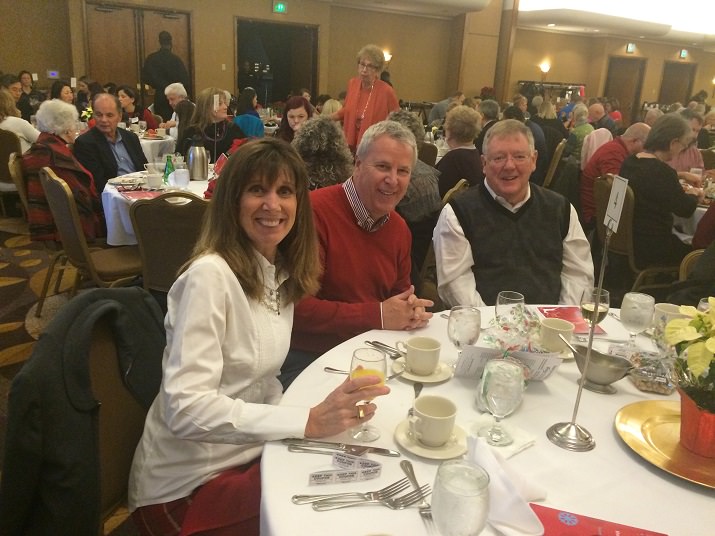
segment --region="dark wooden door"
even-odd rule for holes
[[[87,76],[103,85],[110,81],[120,85],[124,84],[135,86],[140,79],[138,75],[140,68],[138,48],[138,40],[134,9],[122,7],[86,3],[86,23],[87,47],[89,59]]]
[[[692,94],[693,83],[697,65],[690,63],[683,63],[666,61],[664,64],[663,74],[658,102],[662,104],[671,104],[677,102],[687,105],[687,100]]]
[[[608,98],[614,98],[618,99],[623,120],[623,126],[627,127],[636,120],[640,110],[640,103],[643,80],[645,70],[646,60],[637,58],[610,57],[604,95]]]

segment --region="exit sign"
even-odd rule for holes
[[[273,12],[276,13],[283,14],[287,13],[287,6],[286,2],[279,1],[275,0],[273,0]]]

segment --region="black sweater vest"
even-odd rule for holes
[[[570,205],[564,196],[531,184],[531,198],[514,214],[494,200],[484,185],[480,184],[455,197],[450,203],[472,248],[474,264],[473,269],[477,289],[486,305],[493,305],[499,292],[503,290],[512,290],[524,294],[526,303],[539,304],[556,304],[559,300],[561,288],[560,276],[562,268],[563,240],[568,233],[570,218]]]

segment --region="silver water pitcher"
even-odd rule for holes
[[[190,180],[203,181],[208,180],[208,155],[203,145],[199,143],[194,142],[187,152],[187,163],[189,172]]]

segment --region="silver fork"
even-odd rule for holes
[[[324,511],[355,506],[370,505],[383,505],[394,510],[402,510],[422,500],[424,495],[431,492],[429,484],[425,484],[424,486],[403,496],[384,499],[356,501],[343,501],[328,499],[314,502],[312,506],[315,511]]]
[[[425,499],[423,494],[418,505],[419,512],[425,526],[430,534],[433,534],[437,531],[432,518],[431,508],[430,504]],[[399,463],[401,467],[416,490],[421,489],[417,481],[413,466],[409,460],[404,460]]]
[[[331,499],[366,500],[385,499],[389,498],[406,489],[409,485],[407,478],[404,478],[376,491],[364,492],[350,492],[327,494],[316,494],[294,495],[291,499],[294,504],[306,504],[322,500]]]

